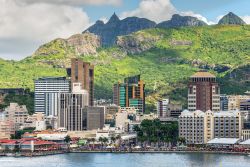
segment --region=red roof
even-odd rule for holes
[[[8,140],[6,139],[0,140],[1,145],[2,144],[10,144],[12,145],[17,144],[26,145],[30,145],[32,140],[33,142],[34,140],[34,145],[57,145],[57,143],[48,141],[46,141],[38,139],[22,138],[24,139],[16,140]]]

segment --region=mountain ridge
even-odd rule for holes
[[[99,20],[94,24],[85,30],[83,33],[88,32],[90,32],[99,36],[100,36],[102,42],[102,46],[108,47],[113,45],[116,44],[118,36],[128,35],[134,32],[146,29],[153,28],[171,28],[188,27],[203,26],[207,26],[208,24],[203,21],[199,20],[197,17],[189,16],[182,16],[178,14],[174,14],[170,20],[164,21],[157,24],[155,22],[145,18],[133,17],[128,17],[121,20],[120,20],[118,16],[114,13],[110,18],[107,23],[103,23],[105,22]],[[234,14],[235,13],[230,12],[230,13],[224,16],[218,23],[219,24],[229,24],[242,25],[246,24],[241,18]]]

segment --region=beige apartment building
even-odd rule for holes
[[[14,123],[14,128],[15,130],[19,130],[21,126],[23,126],[24,125],[26,120],[28,117],[29,116],[28,111],[25,105],[21,106],[16,103],[10,103],[10,105],[5,109],[4,113],[6,121],[10,121]]]
[[[15,134],[14,123],[10,121],[1,120],[0,118],[0,139],[10,139],[10,135],[13,134]]]
[[[187,144],[205,144],[210,140],[214,138],[241,138],[242,133],[243,121],[243,115],[241,112],[237,111],[225,111],[215,112],[211,111],[203,112],[198,110],[194,111],[192,111],[184,110],[179,117],[179,136],[185,138]]]
[[[229,111],[234,110],[240,110],[240,103],[242,102],[250,99],[250,95],[232,95],[228,96],[228,109]]]

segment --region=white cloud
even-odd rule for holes
[[[245,24],[250,24],[250,16],[243,16],[241,18],[247,23]]]
[[[147,18],[154,21],[159,22],[171,19],[172,15],[178,12],[172,4],[170,0],[142,0],[140,3],[138,8],[132,11],[130,11],[122,13],[121,17],[123,18],[131,16],[135,16],[140,17]]]
[[[108,22],[108,18],[104,17],[101,17],[99,20],[104,22],[106,24]]]
[[[225,15],[220,15],[216,17],[216,22],[218,23],[224,16]]]
[[[215,24],[214,22],[210,21],[209,21],[203,16],[199,14],[197,14],[192,11],[179,11],[175,8],[171,2],[171,0],[141,0],[141,1],[138,8],[132,11],[123,12],[121,16],[123,18],[130,16],[134,16],[147,18],[158,23],[164,21],[170,20],[173,14],[179,14],[185,16],[191,16],[196,17],[201,20],[205,22],[210,25],[211,24]]]
[[[217,24],[215,22],[207,20],[207,18],[206,18],[200,14],[197,14],[192,11],[186,11],[184,12],[180,12],[181,15],[186,16],[192,16],[197,18],[202,21],[203,21],[209,25]]]
[[[113,5],[117,6],[122,4],[122,0],[14,0],[18,2],[23,2],[28,4],[35,3],[47,3],[51,4],[68,5],[76,6],[83,5]]]
[[[51,4],[20,4],[13,0],[0,0],[0,57],[12,59],[22,58],[31,54],[39,45],[59,37],[64,38],[68,37],[73,34],[81,32],[90,25],[89,17],[87,15],[81,8],[71,6]],[[6,57],[10,55],[14,55],[13,57]]]

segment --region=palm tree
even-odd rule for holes
[[[91,138],[90,140],[92,143],[92,149],[94,149],[94,142],[97,140],[95,138]]]
[[[103,142],[104,138],[103,137],[99,137],[98,141],[101,142],[101,145],[103,149]]]
[[[68,135],[67,135],[64,140],[66,143],[69,143],[71,140],[70,136]]]
[[[107,145],[105,144],[109,141],[108,138],[104,137],[103,140],[104,144]]]
[[[112,136],[111,138],[111,142],[114,143],[115,143],[116,139],[116,137]]]
[[[118,139],[118,145],[120,148],[121,142],[121,135],[117,135],[116,138],[117,141]]]
[[[186,143],[186,139],[183,137],[179,137],[178,140],[179,143],[180,141],[180,144],[185,144]]]

